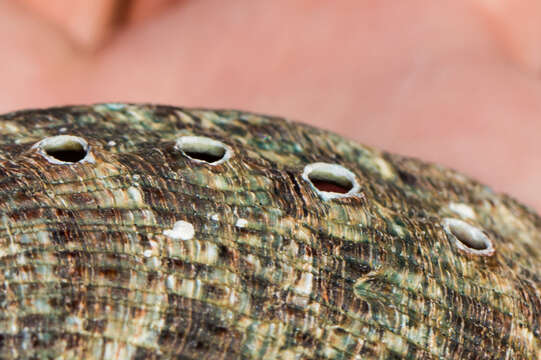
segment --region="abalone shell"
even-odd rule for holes
[[[360,145],[329,132],[278,118],[236,111],[213,111],[149,105],[103,104],[15,112],[0,117],[0,358],[135,359],[541,359],[541,220],[532,210],[451,169]]]

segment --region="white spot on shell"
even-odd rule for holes
[[[236,222],[235,226],[240,228],[244,228],[248,223],[248,221],[247,220],[243,218],[239,218]]]
[[[195,234],[194,226],[190,223],[182,220],[174,223],[173,229],[163,231],[163,234],[168,237],[175,240],[188,240],[192,239]]]
[[[46,244],[50,243],[49,233],[46,231],[38,231],[37,234],[38,241],[43,245]]]
[[[146,251],[145,249],[143,253],[144,257],[148,257],[147,258],[152,256],[152,251],[151,249],[147,249]]]
[[[132,186],[128,188],[128,193],[132,201],[133,200],[135,203],[140,204],[144,204],[143,196],[142,195],[140,191],[135,187]]]
[[[476,215],[474,211],[469,205],[462,203],[455,203],[453,202],[449,204],[449,208],[450,210],[463,218],[469,219],[473,219],[477,216]]]
[[[166,287],[169,289],[173,289],[175,287],[176,281],[174,276],[172,275],[168,275],[166,279]]]
[[[377,157],[373,159],[374,163],[378,168],[381,175],[384,179],[390,179],[393,177],[394,173],[392,168],[390,164],[382,158]]]
[[[301,276],[301,277],[299,281],[296,285],[297,290],[301,295],[306,296],[310,295],[313,285],[313,274],[312,274],[308,272],[304,272]]]
[[[22,131],[21,130],[17,124],[12,122],[4,120],[0,122],[0,134],[6,135],[9,134],[14,134],[19,133]]]
[[[211,220],[215,221],[219,221],[219,217],[218,214],[212,214],[211,216]]]
[[[123,109],[127,106],[125,104],[121,103],[107,103],[102,105],[103,106],[107,109],[113,111],[118,111]]]
[[[107,145],[111,147],[116,146],[116,142],[112,140],[108,142]]]

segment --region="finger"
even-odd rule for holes
[[[80,47],[87,49],[92,49],[99,45],[111,32],[113,26],[117,7],[119,6],[120,1],[116,0],[72,0],[68,1],[62,0],[50,0],[46,1],[38,0],[21,0],[27,8],[45,19],[58,28],[76,44]]]
[[[159,13],[164,10],[169,6],[172,6],[182,1],[180,0],[132,0],[127,18],[128,22],[131,24],[144,20],[153,16],[154,15]]]
[[[534,0],[525,0],[521,1],[505,0],[498,1],[488,0],[476,0],[472,2],[487,19],[487,26],[492,27],[514,61],[531,70],[536,71],[541,70],[541,43],[539,39],[541,36],[541,2]]]
[[[30,10],[42,17],[58,28],[77,46],[85,50],[94,50],[100,47],[114,31],[119,26],[128,21],[132,23],[142,20],[158,12],[168,4],[175,2],[171,0],[51,0],[47,1],[37,0],[22,0],[23,4]]]

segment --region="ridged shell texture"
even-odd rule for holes
[[[541,220],[532,210],[454,171],[435,165],[373,149],[325,131],[277,118],[235,111],[189,110],[166,106],[104,104],[16,112],[0,117],[0,358],[131,359],[541,359]]]

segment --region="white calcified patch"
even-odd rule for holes
[[[174,276],[172,275],[168,275],[166,279],[166,288],[170,290],[175,288],[176,280]]]
[[[445,218],[443,221],[443,227],[447,234],[453,238],[456,245],[459,249],[465,252],[477,255],[488,256],[493,255],[495,250],[492,241],[487,237],[483,231],[461,220],[452,218]]]
[[[144,257],[148,257],[147,258],[152,256],[152,251],[151,249],[147,249],[146,251],[145,249],[143,253]]]
[[[469,205],[462,203],[456,203],[452,202],[448,206],[450,210],[463,218],[472,219],[473,219],[477,216],[476,215],[474,211]]]
[[[302,176],[303,179],[308,182],[321,198],[325,201],[336,198],[344,198],[353,196],[358,194],[360,190],[360,186],[354,173],[342,166],[337,164],[323,163],[320,162],[314,163],[305,166]],[[314,176],[321,179],[326,179],[330,181],[336,181],[338,184],[346,182],[351,184],[351,189],[346,193],[342,193],[323,191],[317,189],[310,179],[310,175]]]
[[[141,193],[138,188],[132,186],[128,188],[128,194],[132,201],[136,204],[140,205],[144,205],[144,202],[143,197]]]
[[[0,122],[0,134],[6,135],[9,134],[16,134],[21,132],[21,130],[17,124],[13,122],[3,120],[3,121]]]
[[[122,110],[126,108],[127,105],[123,103],[108,103],[100,105],[97,106],[102,106],[109,110],[116,111]]]
[[[239,218],[236,222],[235,225],[236,227],[243,228],[248,224],[248,221],[247,220],[243,218]]]
[[[219,217],[218,214],[212,214],[210,218],[211,218],[211,220],[215,221],[219,221]]]
[[[380,174],[384,179],[390,179],[394,176],[394,172],[390,164],[382,158],[378,157],[377,157],[373,159],[374,164],[378,167]]]
[[[184,136],[177,139],[175,145],[175,149],[179,150],[187,157],[196,162],[202,163],[206,163],[210,165],[218,165],[230,159],[233,155],[233,151],[230,147],[219,141],[210,138],[198,136]],[[196,152],[221,157],[219,160],[212,162],[194,158],[187,154],[187,152]]]
[[[51,240],[50,239],[49,233],[50,232],[46,231],[41,230],[43,231],[38,231],[36,235],[39,242],[43,245],[49,244]]]
[[[90,150],[90,146],[85,139],[76,136],[68,135],[58,135],[56,136],[48,137],[41,140],[33,145],[31,149],[34,149],[50,163],[58,165],[73,165],[75,162],[68,162],[59,160],[54,157],[49,155],[46,151],[61,150],[66,149],[66,150],[82,148],[86,154],[81,160],[77,161],[77,163],[82,163],[86,162],[91,163],[95,163],[95,159]]]
[[[168,237],[175,240],[188,240],[192,239],[195,234],[194,226],[190,223],[182,220],[174,223],[173,229],[163,231],[163,234]]]
[[[303,272],[300,279],[296,285],[297,292],[302,295],[305,296],[309,296],[312,291],[313,283],[313,274],[312,274],[308,272]]]
[[[107,145],[111,147],[116,146],[116,142],[113,140],[109,140],[111,141],[108,141]]]

